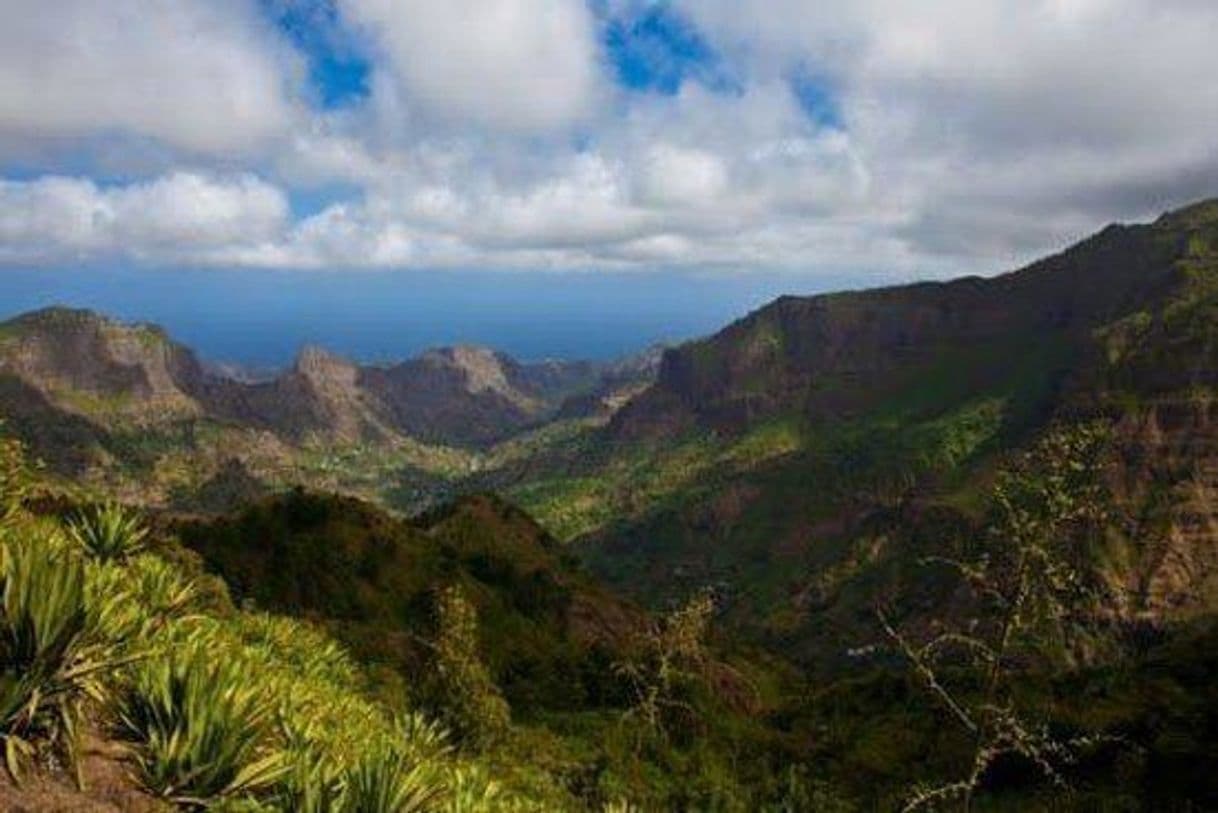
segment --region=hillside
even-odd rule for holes
[[[239,600],[249,599],[272,611],[324,619],[363,660],[382,663],[405,673],[419,672],[430,655],[418,637],[433,626],[436,585],[460,584],[483,618],[488,665],[513,707],[522,710],[577,708],[607,700],[604,666],[621,656],[643,621],[642,611],[596,585],[545,532],[524,513],[495,497],[482,495],[461,498],[414,520],[397,519],[360,500],[294,491],[260,501],[227,518],[176,523],[175,530],[185,545],[199,553],[209,568],[223,577]]]
[[[1115,439],[1104,464],[1110,486],[1138,526],[1117,529],[1100,565],[1113,592],[1114,611],[1124,618],[1176,619],[1210,612],[1218,599],[1218,530],[1214,510],[1215,435],[1212,410],[1218,302],[1218,204],[1210,202],[1172,213],[1149,225],[1113,226],[1056,256],[1002,276],[779,300],[706,339],[665,352],[656,384],[621,408],[600,435],[551,451],[547,467],[522,470],[503,486],[550,527],[576,542],[595,572],[636,597],[660,603],[702,585],[714,585],[729,597],[733,618],[750,634],[811,659],[834,660],[868,627],[878,572],[902,557],[900,539],[946,532],[967,537],[979,523],[980,496],[997,464],[1054,423],[1100,418],[1114,427]]]
[[[12,635],[26,629],[20,597],[60,595],[10,586],[82,568],[84,616],[104,625],[106,647],[156,646],[152,670],[184,644],[199,658],[175,667],[222,682],[246,679],[281,724],[258,733],[257,753],[332,761],[332,790],[354,799],[367,764],[425,766],[435,797],[412,804],[319,810],[605,810],[626,800],[646,810],[892,810],[965,774],[976,809],[1204,809],[1214,805],[1212,651],[1218,612],[1218,422],[1218,203],[1172,212],[1150,225],[1114,226],[1060,254],[1006,275],[776,301],[713,336],[617,366],[525,365],[470,347],[433,352],[401,365],[366,368],[311,347],[278,377],[237,380],[209,369],[155,328],[116,324],[87,313],[51,310],[6,323],[0,342],[7,425],[49,459],[50,476],[26,472],[13,442],[0,441],[0,568]],[[134,757],[155,765],[150,735],[116,710],[89,718],[89,759],[105,793],[137,804],[170,792],[145,770],[105,779]],[[270,809],[298,809],[308,770],[208,792]],[[159,508],[129,551],[114,541],[135,532],[87,500],[125,492]],[[29,786],[0,780],[0,801],[75,797],[56,760]],[[115,691],[128,698],[162,673],[114,669]],[[405,752],[441,725],[450,748]],[[351,494],[365,492],[383,503],[429,510],[395,513]],[[53,741],[54,726],[6,728]],[[225,653],[224,667],[206,665],[205,646]],[[53,553],[57,567],[20,564]]]
[[[811,654],[843,650],[857,634],[865,581],[891,541],[883,527],[894,515],[907,533],[910,517],[931,517],[965,533],[978,522],[979,495],[996,465],[1055,421],[1104,417],[1119,435],[1107,465],[1113,490],[1155,535],[1154,541],[1114,541],[1104,568],[1122,617],[1188,617],[1209,609],[1217,588],[1212,410],[1217,203],[1201,203],[1144,225],[1112,226],[1066,251],[1009,274],[809,297],[783,297],[708,338],[613,365],[550,363],[527,365],[476,347],[436,350],[397,365],[362,367],[317,348],[305,348],[291,368],[272,378],[240,381],[214,372],[155,327],[121,325],[86,312],[50,310],[12,320],[0,329],[0,372],[4,419],[55,472],[98,493],[190,510],[223,511],[247,498],[300,484],[371,498],[410,514],[460,492],[500,491],[525,507],[562,541],[571,540],[599,576],[657,607],[710,584],[732,598],[732,617],[755,637]]]
[[[84,809],[427,812],[673,810],[892,810],[929,777],[952,776],[974,738],[954,737],[937,704],[920,698],[921,686],[865,638],[854,641],[858,655],[838,678],[805,680],[778,658],[721,634],[715,601],[696,600],[657,619],[600,587],[530,517],[494,496],[469,496],[408,522],[358,500],[298,491],[263,499],[230,516],[211,519],[158,517],[147,535],[141,517],[122,508],[79,506],[63,495],[21,499],[36,487],[12,443],[0,444],[0,625],[14,646],[4,669],[29,679],[8,684],[34,710],[0,721],[9,740],[38,746],[9,757],[23,772],[0,774],[0,807]],[[1021,706],[1033,700],[1056,730],[1090,732],[1103,746],[1064,766],[1076,792],[1063,809],[1172,809],[1218,798],[1212,775],[1213,686],[1208,681],[1214,626],[1194,625],[1149,642],[1137,656],[1016,676]],[[1017,760],[986,776],[983,810],[1027,809],[1052,798]],[[39,723],[79,698],[73,718],[87,733],[76,758],[62,730]],[[1049,479],[1051,495],[1084,497],[1085,471]],[[919,576],[918,598],[954,596],[941,579]],[[925,551],[947,552],[943,536],[917,542]],[[45,639],[30,612],[63,634]],[[1028,511],[1056,511],[1034,491]],[[1027,457],[1032,476],[1055,455]],[[100,663],[99,673],[74,666]]]

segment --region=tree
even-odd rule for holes
[[[1067,787],[1062,770],[1090,740],[1055,740],[1034,710],[1020,706],[1013,691],[1015,679],[1032,668],[1050,666],[1070,657],[1071,646],[1086,619],[1093,592],[1083,576],[1085,561],[1105,530],[1108,509],[1100,469],[1109,434],[1104,427],[1096,424],[1054,429],[1000,474],[993,491],[989,533],[974,560],[931,559],[958,572],[972,598],[970,616],[954,627],[940,623],[938,632],[919,644],[899,628],[882,608],[878,613],[883,629],[921,681],[972,741],[971,760],[958,780],[914,788],[904,810],[912,810],[957,800],[967,812],[989,768],[1002,756],[1018,755],[1032,762],[1055,786]]]

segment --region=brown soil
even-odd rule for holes
[[[94,733],[87,733],[82,744],[80,758],[84,788],[79,788],[71,775],[62,771],[47,770],[26,775],[18,785],[6,771],[0,770],[0,811],[7,813],[161,813],[171,811],[172,807],[140,790],[132,778],[130,764],[121,746],[100,738]]]

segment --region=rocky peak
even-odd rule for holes
[[[496,393],[515,401],[519,396],[509,379],[509,367],[516,365],[511,359],[488,348],[470,345],[460,345],[452,347],[432,349],[424,353],[419,360],[422,364],[438,369],[451,371],[462,379],[466,391],[472,394],[487,393]]]
[[[53,307],[27,314],[0,325],[0,370],[16,376],[40,391],[55,396],[65,393],[81,393],[104,400],[107,410],[144,411],[148,402],[173,414],[198,411],[191,393],[204,372],[191,351],[171,341],[161,328],[146,324],[125,324],[86,310]],[[102,404],[94,400],[90,406]],[[83,407],[77,402],[76,411]]]
[[[355,387],[359,369],[355,364],[344,358],[317,346],[308,345],[301,349],[292,367],[293,372],[309,381],[322,386],[351,388]]]

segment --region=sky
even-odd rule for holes
[[[713,332],[730,321],[786,292],[815,293],[847,286],[849,280],[827,280],[780,273],[730,274],[678,271],[660,275],[628,272],[517,274],[508,279],[500,272],[451,269],[412,271],[408,278],[391,271],[358,269],[329,274],[305,274],[292,270],[268,269],[252,275],[246,269],[160,269],[122,268],[83,272],[35,269],[9,271],[0,282],[4,295],[0,318],[60,302],[89,308],[125,321],[150,321],[168,328],[173,337],[209,360],[235,363],[261,371],[287,366],[304,345],[317,345],[366,363],[398,361],[432,347],[472,344],[497,348],[521,360],[566,359],[610,360],[630,355],[656,344],[670,344]]]
[[[1205,0],[417,0],[2,0],[0,29],[0,311],[11,312],[19,301],[91,295],[123,310],[133,284],[158,292],[141,314],[236,309],[250,321],[273,286],[287,291],[275,312],[345,291],[361,305],[311,317],[339,334],[381,302],[402,306],[376,329],[388,336],[423,321],[449,326],[434,337],[481,332],[464,312],[473,285],[506,322],[533,298],[557,304],[525,309],[534,328],[570,309],[627,333],[639,327],[626,302],[655,297],[645,341],[671,321],[671,333],[704,330],[772,293],[1006,270],[1070,243],[1111,221],[1141,220],[1218,190],[1218,3]],[[588,354],[600,344],[556,340],[534,349]],[[423,288],[434,290],[427,308],[407,306]],[[355,351],[365,355],[392,351],[373,342]]]

